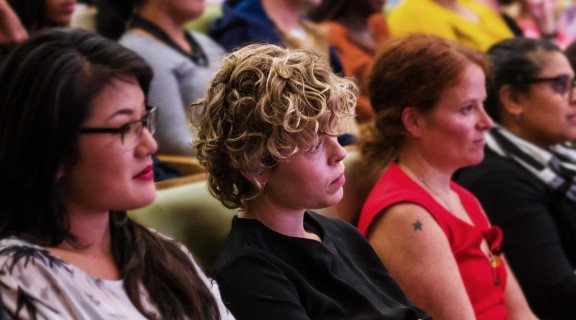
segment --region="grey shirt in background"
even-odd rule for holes
[[[191,32],[194,38],[204,50],[209,62],[208,67],[203,67],[196,64],[189,58],[163,43],[141,34],[129,31],[122,36],[119,42],[126,47],[136,52],[152,67],[154,74],[148,97],[149,104],[158,107],[158,121],[155,136],[159,146],[158,153],[174,155],[194,155],[191,145],[193,138],[193,133],[187,126],[186,115],[188,105],[204,96],[209,83],[221,65],[220,58],[226,53],[218,44],[202,33]]]

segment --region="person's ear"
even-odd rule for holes
[[[505,113],[510,114],[513,118],[517,119],[521,117],[524,111],[524,108],[522,103],[523,99],[523,96],[509,84],[505,84],[499,89],[500,103]]]
[[[421,119],[422,117],[420,113],[413,107],[405,107],[402,111],[401,115],[401,119],[403,124],[406,131],[409,136],[417,138],[422,136],[422,123]]]
[[[244,170],[240,172],[245,178],[253,184],[258,186],[258,185],[263,187],[266,185],[268,177],[267,170],[261,172],[257,172],[255,173]]]

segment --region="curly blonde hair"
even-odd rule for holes
[[[247,179],[242,173],[253,175],[275,167],[278,162],[285,161],[297,153],[309,149],[317,143],[319,135],[337,136],[349,130],[346,124],[354,115],[357,89],[353,82],[335,75],[326,60],[307,50],[288,50],[275,45],[254,44],[239,49],[226,57],[220,70],[210,84],[205,98],[190,105],[188,113],[189,123],[194,127],[196,136],[194,145],[199,161],[209,174],[209,191],[228,208],[247,208],[247,201],[255,198],[263,192],[263,186],[255,179]],[[194,120],[194,113],[197,108],[201,108],[200,115]]]

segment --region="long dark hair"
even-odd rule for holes
[[[56,176],[59,168],[73,165],[78,159],[77,145],[79,129],[90,114],[92,101],[106,85],[115,79],[125,77],[135,77],[146,94],[152,77],[152,71],[137,54],[112,41],[86,31],[70,29],[54,29],[36,34],[15,49],[5,62],[0,72],[0,201],[4,205],[0,219],[0,238],[16,236],[44,246],[56,246],[65,241],[81,246],[70,232],[67,212],[62,202],[63,195]],[[219,319],[219,314],[215,300],[188,257],[176,244],[151,232],[128,219],[125,212],[113,212],[110,216],[110,228],[113,254],[124,281],[124,287],[133,304],[146,316],[138,287],[143,284],[164,319]]]
[[[97,7],[96,24],[96,29],[98,33],[106,37],[117,41],[127,29],[127,23],[136,8],[142,4],[144,0],[99,0],[95,2]]]

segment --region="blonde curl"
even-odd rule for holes
[[[253,176],[274,168],[278,162],[285,161],[297,153],[310,148],[316,144],[319,135],[324,134],[336,136],[349,131],[346,124],[354,115],[357,89],[353,82],[335,75],[325,59],[307,50],[288,50],[275,45],[254,44],[237,50],[226,57],[221,68],[211,83],[205,98],[191,105],[188,112],[189,123],[195,130],[196,137],[194,145],[199,160],[209,173],[209,191],[228,208],[247,208],[247,201],[261,195],[263,188]],[[201,108],[198,118],[194,119],[194,112]]]

